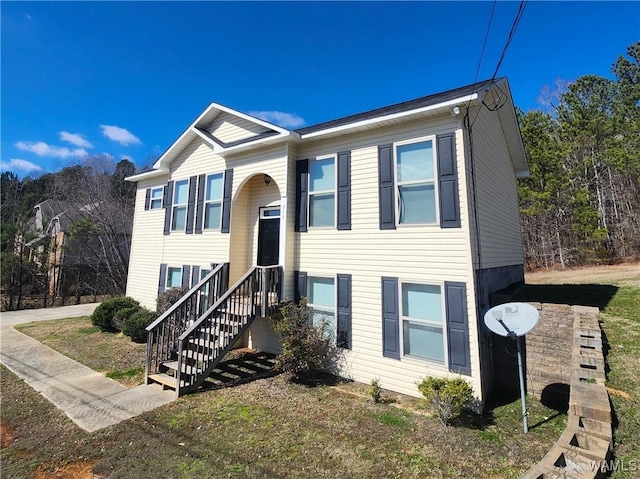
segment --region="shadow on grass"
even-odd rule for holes
[[[251,382],[256,380],[274,376],[279,373],[275,368],[275,355],[261,352],[243,352],[234,354],[235,356],[220,363],[203,383],[202,390],[208,390],[232,387]]]
[[[597,307],[602,311],[607,307],[618,290],[618,287],[610,285],[594,284],[572,284],[550,285],[526,284],[513,296],[512,301],[536,302],[560,304],[579,305]]]

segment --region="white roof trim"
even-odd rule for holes
[[[168,175],[170,170],[163,168],[158,168],[160,169],[155,169],[127,177],[126,176],[125,181],[136,182],[142,180],[153,178],[161,176]]]
[[[300,136],[302,140],[322,136],[329,134],[338,133],[378,123],[378,122],[392,120],[433,110],[459,105],[460,103],[469,102],[478,99],[478,93],[468,95],[447,101],[419,108],[372,118],[325,129],[306,134]]]
[[[271,129],[276,131],[282,135],[288,134],[291,132],[288,130],[273,124],[252,116],[243,113],[224,106],[216,103],[211,103],[211,104],[207,111],[212,107],[216,108],[227,113],[237,116],[251,122],[256,123],[266,128]]]

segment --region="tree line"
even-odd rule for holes
[[[530,178],[519,181],[519,198],[522,234],[527,265],[531,269],[618,262],[637,258],[640,253],[640,41],[628,47],[626,56],[620,56],[612,66],[613,80],[591,74],[582,76],[547,101],[547,111],[535,110],[520,114],[520,125],[531,173]]]
[[[135,165],[128,160],[122,160],[116,164],[110,156],[94,156],[83,159],[79,164],[67,167],[56,173],[48,173],[35,178],[19,178],[11,172],[2,172],[0,189],[1,193],[1,281],[4,309],[21,309],[27,300],[33,305],[46,306],[73,296],[79,303],[81,295],[124,294],[126,286],[136,186],[123,179],[135,173]],[[36,221],[35,206],[41,204],[40,224]]]

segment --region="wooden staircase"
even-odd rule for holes
[[[155,382],[176,391],[177,397],[196,390],[248,329],[256,317],[265,317],[275,313],[280,301],[281,268],[277,266],[262,267],[254,266],[235,284],[225,292],[223,287],[228,283],[228,264],[219,266],[193,288],[176,304],[147,328],[148,336],[146,383]]]

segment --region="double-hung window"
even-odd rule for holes
[[[176,231],[186,231],[187,204],[188,200],[189,184],[189,180],[175,181],[172,208],[173,208],[172,215],[171,230]]]
[[[309,226],[314,227],[335,226],[335,156],[315,159],[309,162]]]
[[[205,201],[204,210],[204,229],[220,229],[223,193],[223,176],[222,172],[217,174],[212,174],[207,176],[206,183]]]
[[[163,199],[164,187],[155,188],[151,189],[149,209],[158,209],[162,208],[163,204]]]
[[[398,210],[397,218],[400,224],[435,224],[437,220],[435,182],[434,139],[424,139],[407,143],[399,143],[395,145],[396,171],[396,182],[398,194],[397,206]]]
[[[312,324],[324,332],[327,337],[335,339],[336,335],[336,302],[335,281],[333,277],[323,277],[309,276],[307,280],[307,305],[309,309],[309,317]]]
[[[182,283],[182,267],[169,267],[167,271],[166,282],[166,289],[172,288],[181,287]]]
[[[445,364],[444,308],[441,287],[437,285],[401,282],[401,310],[403,355]]]

